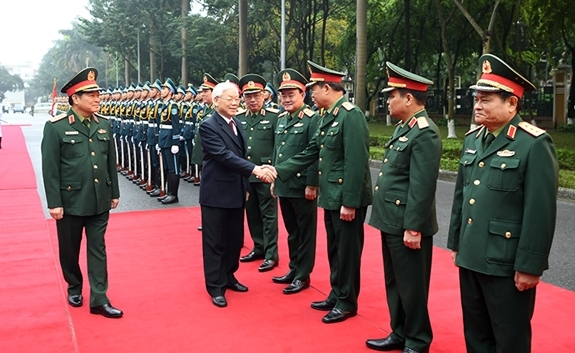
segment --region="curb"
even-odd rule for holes
[[[557,194],[558,199],[569,201],[575,201],[575,190],[566,188],[559,187]],[[453,182],[455,182],[457,177],[457,172],[439,169],[439,173],[438,180]],[[377,160],[370,160],[369,163],[371,168],[381,168],[382,162]]]

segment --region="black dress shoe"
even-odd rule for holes
[[[159,188],[157,188],[148,193],[150,197],[158,197],[160,195],[161,191]]]
[[[283,293],[286,294],[294,294],[299,292],[310,287],[310,280],[308,279],[304,281],[298,280],[294,280],[288,287],[284,288]]]
[[[248,287],[238,282],[227,286],[227,288],[231,290],[231,291],[240,292],[246,292],[248,291]]]
[[[335,323],[344,321],[349,318],[354,316],[358,313],[355,311],[345,311],[341,309],[337,308],[333,308],[329,313],[322,318],[323,323]]]
[[[251,252],[244,256],[240,258],[240,262],[252,262],[260,259],[264,259],[264,257],[265,256],[256,254],[254,251],[251,251]]]
[[[197,228],[198,231],[202,231],[202,226],[200,226],[198,227]]]
[[[81,307],[83,304],[83,298],[81,294],[69,294],[68,297],[68,302],[70,306],[75,307]]]
[[[265,272],[269,271],[278,266],[278,261],[273,260],[265,259],[259,267],[258,270],[260,272]]]
[[[220,307],[227,307],[227,302],[224,296],[215,296],[217,297],[212,297],[212,302],[215,306]]]
[[[160,203],[165,204],[169,204],[178,203],[179,201],[178,197],[174,195],[170,195],[160,201],[162,202]]]
[[[408,347],[404,347],[402,353],[429,353],[429,347],[427,347],[421,350],[417,351],[412,349]]]
[[[405,343],[404,341],[394,341],[389,335],[388,337],[380,339],[368,339],[366,342],[367,347],[376,350],[383,351],[400,350],[404,349]]]
[[[98,314],[108,318],[119,318],[123,316],[123,312],[120,310],[114,307],[111,304],[107,303],[109,304],[104,304],[99,306],[93,307],[90,308],[90,313],[93,314]]]
[[[330,311],[335,307],[335,303],[330,302],[327,300],[323,300],[325,301],[316,301],[311,303],[311,308],[322,311]]]
[[[282,284],[287,284],[292,283],[295,277],[295,271],[294,271],[290,269],[286,274],[282,276],[272,277],[272,281],[275,283]]]

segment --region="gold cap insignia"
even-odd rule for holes
[[[283,75],[283,81],[287,81],[291,80],[291,77],[289,73],[287,72],[286,71]]]
[[[254,81],[250,81],[247,83],[248,87],[255,87],[255,85]]]
[[[486,59],[483,63],[482,68],[482,73],[486,74],[490,74],[492,72],[492,68],[490,62],[487,60]]]
[[[91,70],[91,71],[88,72],[87,79],[91,81],[95,80],[95,72]]]
[[[206,82],[208,82],[207,76],[204,76],[203,79],[204,84]]]

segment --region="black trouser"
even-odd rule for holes
[[[109,212],[105,212],[100,214],[91,216],[73,216],[64,214],[63,218],[56,222],[58,235],[59,257],[64,278],[68,284],[68,294],[82,294],[83,278],[79,263],[79,257],[83,231],[85,229],[87,244],[87,263],[88,275],[90,286],[90,307],[93,307],[109,303],[109,300],[106,295],[108,287],[107,261],[104,237],[109,219]]]

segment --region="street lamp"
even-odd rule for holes
[[[353,94],[354,84],[353,79],[348,75],[350,74],[346,73],[345,77],[342,78],[342,82],[347,98],[349,101],[353,102],[354,99]]]

